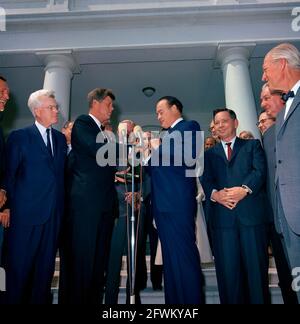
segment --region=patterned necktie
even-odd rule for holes
[[[50,135],[50,131],[49,127],[46,131],[47,135],[47,149],[50,155],[53,157],[52,147],[51,144]]]
[[[232,150],[231,146],[232,142],[228,142],[227,144],[226,142],[227,150],[227,158],[229,162],[231,159],[232,154]]]

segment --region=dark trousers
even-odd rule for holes
[[[284,303],[287,304],[298,304],[297,294],[292,290],[292,283],[293,277],[292,279],[291,271],[283,248],[281,235],[276,232],[275,228],[274,223],[270,223],[269,228],[270,241],[275,262],[278,276],[279,280],[279,287],[280,287]]]
[[[144,247],[145,251],[144,253],[146,256],[146,240],[148,235],[149,239],[150,249],[150,277],[152,284],[153,290],[161,290],[162,288],[163,265],[156,265],[155,262],[158,240],[158,234],[156,229],[153,224],[153,216],[150,199],[149,199],[144,202],[145,218],[145,234]]]
[[[185,213],[164,213],[154,210],[154,215],[162,248],[164,275],[164,282],[165,300],[166,304],[199,304],[204,303],[203,286],[203,280],[198,250],[196,245],[194,213],[186,211]]]
[[[270,297],[268,289],[268,254],[267,250],[268,244],[266,225],[246,226],[237,224],[233,227],[229,228],[213,228],[213,239],[215,262],[220,300],[221,304],[243,304],[247,303],[254,304],[261,304],[270,303]]]
[[[45,224],[35,226],[17,225],[13,225],[9,228],[8,233],[7,251],[5,251],[6,277],[7,301],[10,304],[46,304],[52,302],[51,289],[51,284],[55,266],[55,260],[58,242],[59,226],[60,222],[53,215]]]
[[[120,276],[122,264],[122,258],[124,254],[127,254],[127,273],[129,273],[128,265],[129,265],[128,253],[127,222],[127,217],[119,217],[115,222],[112,237],[106,278],[105,299],[105,304],[113,305],[118,303],[118,298],[120,282]],[[143,217],[140,215],[139,229],[137,233],[136,240],[137,256],[136,260],[135,283],[134,296],[135,294],[135,304],[141,304],[140,295],[140,291],[145,288],[147,279],[145,258],[141,255],[144,227]],[[126,290],[127,294],[127,299],[126,303],[130,303],[130,292],[132,292],[132,288],[130,287],[129,280],[127,280]]]
[[[299,273],[300,261],[300,235],[295,233],[291,228],[286,219],[281,201],[280,195],[278,192],[277,199],[277,218],[278,226],[277,230],[282,233],[282,244],[291,272],[294,277],[295,281],[292,283],[296,286],[295,289],[295,294],[297,294],[298,303],[300,303],[300,290],[298,277]]]
[[[95,218],[84,219],[84,215],[80,215],[81,219],[72,219],[72,213],[70,220],[66,225],[64,229],[63,240],[61,247],[61,256],[59,304],[83,304],[98,305],[102,303],[104,291],[105,279],[105,274],[107,266],[110,242],[114,219],[113,213],[105,212],[100,212]]]

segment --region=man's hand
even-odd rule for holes
[[[227,188],[223,189],[227,192],[227,198],[228,196],[229,200],[234,201],[236,205],[237,205],[239,201],[243,200],[247,195],[247,190],[242,187],[233,187],[231,188]]]
[[[150,144],[152,149],[156,149],[160,146],[161,142],[160,143],[160,138],[153,138],[150,140]]]
[[[0,213],[0,222],[4,228],[8,228],[10,224],[10,211],[9,209],[5,209],[4,211]]]
[[[6,192],[5,191],[1,189],[0,192],[0,207],[1,209],[4,205],[7,199],[6,194]]]
[[[134,193],[134,209],[135,211],[139,209],[141,205],[141,203],[140,194],[138,193]],[[132,207],[132,194],[131,192],[127,192],[126,194],[125,192],[125,201],[131,205]]]
[[[214,200],[220,204],[221,204],[227,208],[231,209],[231,210],[235,208],[239,202],[247,196],[247,191],[245,188],[241,187],[233,187],[231,188],[225,188],[219,191],[214,192],[211,197]]]
[[[229,197],[228,194],[226,187],[225,189],[221,189],[223,190],[213,192],[212,196],[210,197],[218,203],[222,205],[231,210],[235,208],[236,204],[235,200]]]

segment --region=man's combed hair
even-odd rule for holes
[[[297,48],[293,45],[289,43],[282,43],[272,49],[271,50],[271,51],[267,54],[271,56],[273,60],[286,59],[288,65],[295,69],[300,69],[300,53]]]
[[[181,114],[182,114],[183,108],[183,106],[179,99],[175,98],[177,97],[169,96],[165,96],[161,98],[157,101],[157,103],[163,100],[166,100],[167,101],[169,106],[171,107],[171,106],[175,105]]]
[[[0,80],[5,81],[3,82],[7,82],[7,81],[4,77],[0,75]]]
[[[88,93],[88,94],[87,98],[89,107],[91,107],[93,102],[93,100],[99,101],[100,102],[108,96],[113,100],[115,100],[115,95],[113,94],[111,89],[99,88],[97,88]]]
[[[40,89],[40,90],[33,92],[30,96],[28,100],[28,106],[34,117],[35,115],[34,110],[42,105],[42,101],[40,100],[42,97],[46,97],[50,98],[55,99],[55,94],[53,90],[44,89]]]
[[[219,109],[215,109],[213,112],[213,119],[215,119],[215,117],[218,113],[223,112],[228,112],[231,118],[231,119],[236,120],[237,118],[236,114],[233,110],[226,108],[217,108]]]

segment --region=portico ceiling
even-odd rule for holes
[[[50,12],[45,7],[50,1],[36,1],[41,6],[34,11],[31,7],[35,1],[26,1],[28,8],[13,9],[12,5],[13,1],[0,1],[0,6],[9,3],[8,10],[7,31],[0,33],[0,73],[8,78],[12,93],[11,112],[6,118],[6,128],[18,127],[30,121],[30,114],[26,106],[28,95],[43,85],[44,66],[36,52],[59,49],[71,51],[79,68],[72,81],[71,98],[71,114],[72,118],[86,111],[86,93],[97,86],[112,88],[117,98],[117,117],[138,118],[138,122],[151,124],[155,123],[154,104],[159,97],[168,94],[177,96],[183,103],[188,117],[201,119],[205,130],[213,109],[225,105],[222,73],[216,61],[218,46],[224,43],[238,44],[243,43],[251,43],[253,47],[249,66],[252,85],[258,109],[261,83],[261,66],[263,57],[268,50],[278,43],[284,41],[293,42],[300,50],[300,34],[291,29],[291,12],[298,2],[275,1],[275,5],[267,1],[237,1],[225,1],[186,1],[184,7],[181,1],[140,1],[148,8],[134,7],[138,1],[52,1],[57,10]],[[146,97],[141,90],[146,86],[154,87],[156,91],[152,98]],[[161,9],[156,5],[161,2]],[[218,7],[211,5],[218,2]],[[20,6],[21,1],[15,1]],[[116,6],[109,7],[109,3]]]

